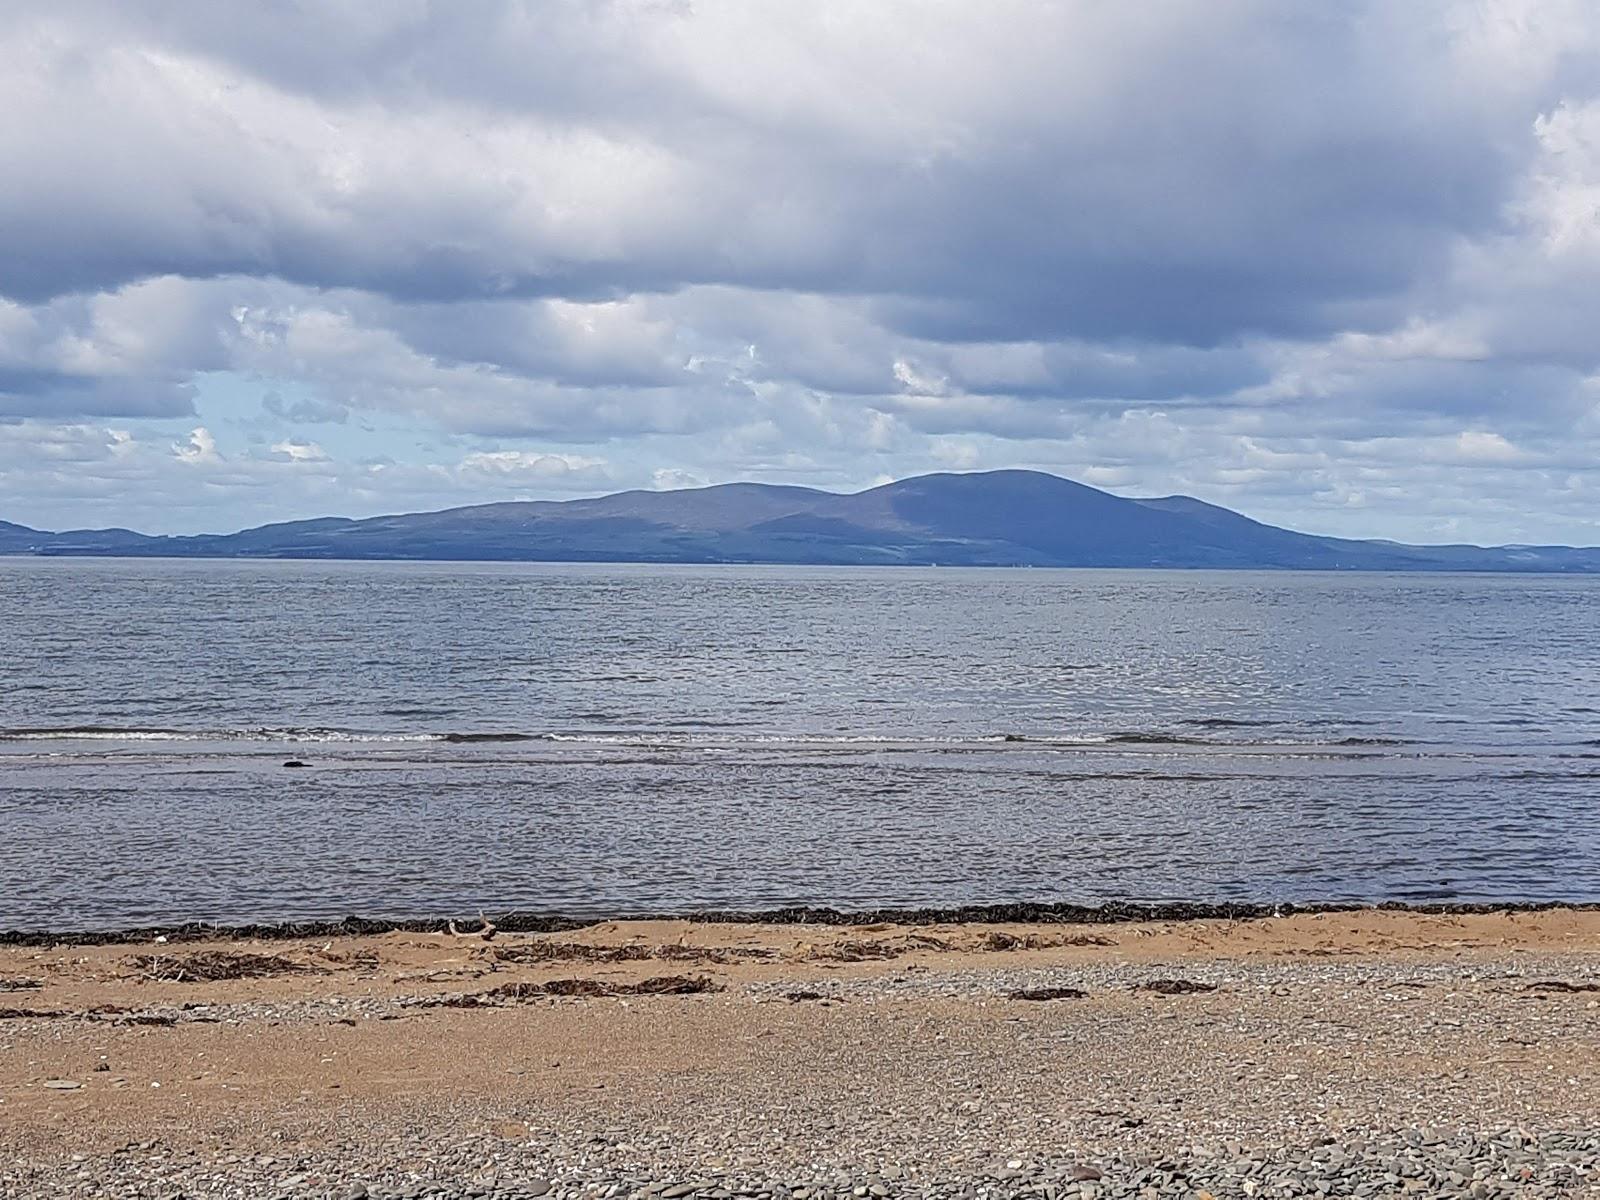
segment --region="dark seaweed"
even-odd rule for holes
[[[1353,903],[1212,903],[1182,902],[1151,904],[1113,902],[1097,906],[1035,902],[947,907],[901,908],[844,911],[823,907],[789,907],[772,910],[732,910],[670,914],[612,914],[582,918],[551,914],[515,912],[493,919],[502,933],[541,933],[568,932],[611,921],[636,919],[679,920],[701,923],[812,924],[827,926],[1032,923],[1039,924],[1106,924],[1208,920],[1249,920],[1303,914],[1379,911],[1407,912],[1428,915],[1464,915],[1562,910],[1600,911],[1600,903],[1526,902],[1465,902],[1409,903],[1394,901],[1372,905]],[[449,919],[384,920],[349,917],[342,920],[225,926],[199,922],[108,931],[0,930],[0,946],[108,945],[150,943],[162,936],[172,942],[260,939],[273,940],[377,935],[396,931],[448,935]]]

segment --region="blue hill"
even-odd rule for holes
[[[269,525],[229,534],[158,538],[119,529],[48,533],[0,521],[0,554],[279,558],[858,564],[1591,572],[1600,571],[1600,548],[1417,545],[1323,537],[1281,529],[1186,496],[1130,500],[1049,473],[1009,471],[917,476],[854,494],[747,483],[671,491],[631,491],[593,499],[502,503],[358,520],[331,518]]]

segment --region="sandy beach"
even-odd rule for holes
[[[837,926],[607,922],[560,934],[399,933],[326,939],[7,947],[0,951],[0,1194],[8,1196],[763,1195],[809,1200],[846,1195],[1584,1195],[1600,1184],[1600,913],[1560,910],[1463,916],[1368,911],[1247,920],[1098,925]]]

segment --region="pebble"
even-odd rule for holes
[[[1368,1123],[1337,1127],[1318,1106],[1327,1099],[1327,1078],[1315,1068],[1259,1074],[1256,1061],[1198,1061],[1182,1106],[1151,1090],[1139,1063],[1114,1061],[1101,1079],[1063,1073],[1048,1093],[1021,1092],[1016,1058],[1008,1075],[981,1053],[946,1058],[952,1087],[928,1102],[912,1103],[874,1088],[865,1050],[860,1094],[804,1095],[773,1080],[769,1111],[705,1091],[692,1111],[670,1113],[614,1104],[603,1121],[587,1111],[527,1113],[529,1133],[511,1140],[476,1130],[490,1113],[441,1109],[414,1124],[330,1123],[327,1136],[298,1143],[221,1145],[208,1152],[146,1140],[94,1155],[66,1143],[0,1154],[0,1198],[104,1197],[108,1200],[467,1200],[1092,1200],[1275,1200],[1288,1196],[1426,1200],[1544,1200],[1600,1194],[1600,1125],[1591,1106],[1532,1121],[1514,1093],[1490,1095],[1467,1074],[1448,1092],[1421,1097],[1380,1073],[1347,1076],[1346,1102],[1367,1113]],[[1182,964],[1183,978],[1219,989],[1148,998],[1149,1015],[1224,1021],[1260,1040],[1292,1038],[1361,1060],[1426,1037],[1449,996],[1450,1039],[1472,1038],[1504,1056],[1509,1011],[1523,1034],[1593,1044],[1595,1014],[1571,1001],[1526,1000],[1528,978],[1600,979],[1593,957],[1473,963],[1236,960]],[[1096,1009],[1097,992],[1130,997],[1140,982],[1174,978],[1174,964],[1095,963],[1067,966],[817,978],[805,986],[850,1005],[887,1004],[908,997],[955,997],[990,1006],[1009,1045],[1125,1043],[1127,1012]],[[408,1014],[405,997],[325,997],[157,1009],[178,1021],[320,1023]],[[1076,987],[1089,993],[1088,1001],[1043,1008],[1005,999],[1008,992],[1029,987]],[[793,980],[731,988],[717,1003],[788,1003]],[[1320,997],[1295,1028],[1283,1024],[1283,991]],[[1377,1005],[1383,1020],[1370,1028],[1353,1020]],[[68,1091],[83,1084],[62,1078],[43,1085]],[[1026,1012],[1032,1024],[1006,1025],[1013,1011]],[[1183,1028],[1173,1025],[1173,1054],[1181,1053]],[[1078,1124],[1065,1136],[1060,1123],[1068,1112]]]
[[[903,1197],[909,1200],[1186,1200],[1331,1196],[1447,1200],[1555,1200],[1600,1190],[1600,1132],[1534,1133],[1521,1129],[1476,1133],[1402,1128],[1360,1131],[1337,1141],[1240,1148],[1221,1143],[1110,1152],[1092,1164],[1068,1153],[1016,1170],[1009,1159],[985,1170],[957,1173],[934,1161],[855,1164],[817,1162],[806,1175],[786,1166],[781,1186],[760,1167],[713,1176],[653,1177],[652,1172],[671,1160],[671,1147],[639,1147],[628,1157],[609,1147],[595,1155],[575,1142],[512,1146],[471,1138],[378,1146],[297,1160],[293,1174],[275,1172],[283,1157],[208,1163],[198,1155],[131,1150],[113,1163],[76,1155],[66,1162],[77,1170],[0,1168],[0,1194],[25,1200],[90,1195],[116,1200],[155,1196],[361,1200],[507,1200],[552,1196],[570,1200],[634,1197],[662,1200],[844,1200],[849,1197]]]

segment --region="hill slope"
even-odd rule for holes
[[[1277,528],[1192,498],[1126,499],[1060,477],[1028,470],[917,476],[854,494],[745,483],[663,492],[634,491],[585,500],[502,503],[358,520],[331,518],[270,525],[226,535],[151,537],[124,530],[47,533],[0,521],[0,554],[472,560],[986,565],[1598,572],[1600,548],[1423,546],[1319,537]]]

